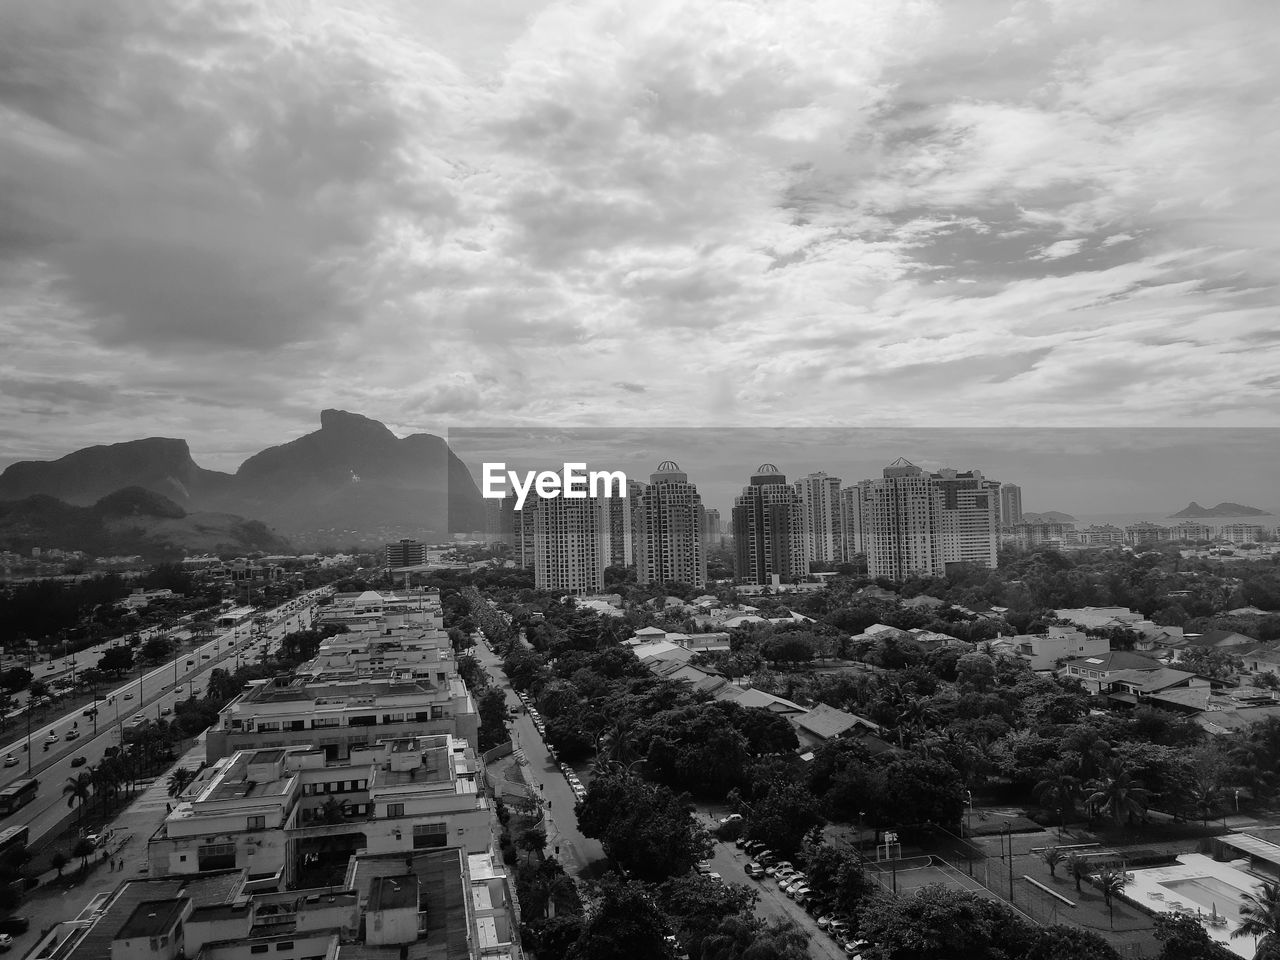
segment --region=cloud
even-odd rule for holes
[[[345,405],[412,430],[449,422],[807,424],[856,423],[1265,424],[1280,414],[1280,386],[1272,381],[1280,192],[1271,169],[1279,145],[1269,7],[1260,0],[1145,6],[990,0],[803,0],[784,9],[760,0],[656,0],[646,5],[537,0],[419,5],[383,0],[292,7],[289,20],[236,0],[68,0],[57,4],[0,3],[0,359],[0,411],[22,426],[5,449],[26,457],[153,432],[186,437],[226,468],[241,454],[313,426],[316,408]]]

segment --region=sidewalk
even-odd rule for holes
[[[142,791],[108,826],[115,831],[109,843],[97,852],[97,861],[91,858],[85,874],[79,874],[79,860],[74,860],[64,869],[61,880],[53,869],[40,876],[40,886],[28,893],[14,914],[29,918],[30,926],[26,933],[14,937],[13,955],[21,955],[32,948],[46,929],[61,921],[73,919],[90,906],[106,899],[123,881],[148,875],[147,842],[163,821],[172,802],[168,796],[168,775],[179,766],[196,770],[205,758],[203,734],[174,765],[144,787]],[[111,870],[107,858],[117,858],[123,860],[123,869]]]

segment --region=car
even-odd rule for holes
[[[706,874],[707,878],[716,882],[723,884],[724,882],[723,877],[719,873],[711,872]]]
[[[70,767],[75,768],[85,765],[87,761],[84,756],[77,756],[71,760]]]
[[[748,842],[745,837],[740,836],[733,841],[735,846],[739,849],[744,849]]]
[[[748,861],[744,866],[744,871],[749,877],[757,878],[763,875],[763,869],[753,861]]]
[[[130,700],[134,699],[134,694],[130,692],[126,692],[123,696],[123,700]]]
[[[11,916],[0,919],[0,933],[11,935],[19,935],[27,932],[30,927],[30,919],[24,916]]]
[[[724,825],[735,822],[742,821],[743,819],[742,815],[734,813],[720,819],[719,824]]]
[[[172,708],[167,706],[162,708],[161,713],[162,716],[169,716],[172,712]]]
[[[795,900],[799,904],[803,906],[812,892],[811,888],[806,884],[802,883],[797,887],[788,888],[788,896]]]
[[[698,863],[695,868],[699,873],[708,874],[711,872],[712,862],[711,860],[703,860]]]
[[[146,718],[144,714],[140,713],[135,715],[132,719],[131,723],[137,724],[145,722]]]
[[[11,767],[19,764],[19,759],[12,754],[7,754],[4,758],[4,767]]]
[[[189,660],[185,663],[187,667],[191,667],[195,665],[195,661],[193,660]]]
[[[13,936],[4,933],[0,933],[0,951],[7,951],[13,947]]]
[[[55,732],[50,732],[50,734],[46,737],[45,742],[49,744],[55,743],[59,741],[59,735]]]
[[[78,739],[79,735],[79,731],[76,729],[72,729],[67,732],[65,739],[69,742]]]
[[[833,938],[838,939],[849,936],[850,931],[850,927],[847,921],[838,919],[830,921],[827,927],[827,931]]]
[[[834,918],[829,914],[824,914],[819,916],[816,922],[819,929],[826,930]]]

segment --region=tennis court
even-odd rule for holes
[[[941,859],[930,856],[924,856],[895,861],[872,861],[865,864],[867,870],[888,890],[892,891],[895,883],[899,894],[908,895],[915,889],[932,884],[940,884],[959,890],[982,894],[992,899],[997,899],[979,881],[958,870]]]

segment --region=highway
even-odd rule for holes
[[[0,786],[33,776],[41,782],[37,797],[19,811],[0,820],[0,827],[27,824],[33,844],[69,812],[62,789],[70,777],[102,759],[108,747],[121,745],[124,727],[137,716],[159,718],[192,692],[201,693],[214,667],[232,667],[259,659],[267,647],[288,633],[311,626],[315,602],[329,591],[321,589],[300,596],[262,614],[275,621],[260,634],[247,622],[174,659],[103,694],[98,703],[99,714],[95,719],[82,715],[87,706],[31,729],[30,754],[24,753],[26,735],[2,749],[4,758],[14,757],[20,762],[0,768]],[[45,752],[44,743],[52,731],[59,736]],[[71,761],[83,756],[87,764],[72,768]],[[80,736],[68,742],[65,735],[74,729]]]

